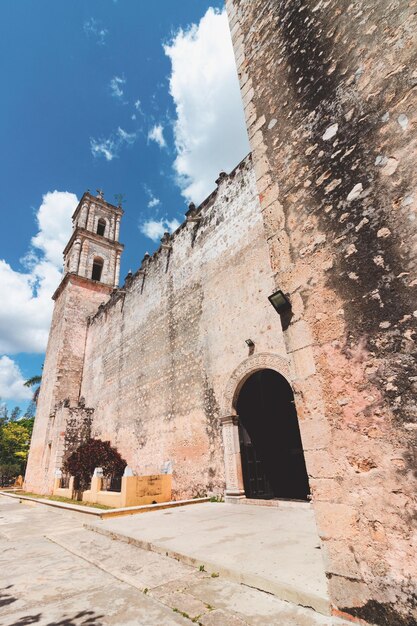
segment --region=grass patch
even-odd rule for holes
[[[191,620],[191,618],[189,614],[177,608],[173,608],[172,611],[181,615],[186,618]]]
[[[107,510],[115,508],[104,505],[91,503],[72,499],[61,496],[47,495],[42,495],[30,492],[20,490],[15,492],[15,495],[32,497],[33,498],[66,503],[75,505],[80,506],[84,506]]]

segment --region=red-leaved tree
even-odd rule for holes
[[[89,488],[95,467],[102,467],[104,476],[118,477],[122,475],[127,464],[115,448],[111,447],[110,442],[97,439],[90,439],[69,455],[63,465],[63,471],[75,477],[76,490],[81,492]]]

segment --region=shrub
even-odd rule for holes
[[[63,471],[75,477],[76,489],[82,491],[88,489],[95,467],[102,467],[104,476],[121,476],[127,464],[115,448],[112,447],[108,441],[103,441],[99,439],[90,439],[85,443],[80,445],[78,449],[71,453],[62,466]]]

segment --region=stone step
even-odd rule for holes
[[[284,626],[347,626],[347,622],[318,613],[311,609],[300,607],[259,590],[225,579],[220,575],[213,577],[209,572],[201,571],[189,565],[153,551],[141,549],[134,543],[128,543],[124,540],[84,528],[84,529],[47,535],[48,539],[71,553],[85,560],[113,576],[117,579],[134,587],[154,600],[170,608],[175,614],[202,626]]]
[[[96,522],[86,522],[86,528],[152,552],[168,556],[198,569],[202,564],[209,573],[219,573],[225,579],[252,587],[274,595],[280,599],[300,606],[309,607],[325,615],[330,615],[330,605],[319,543],[311,510],[282,509],[247,505],[242,507],[230,504],[206,503],[183,509],[157,512],[144,516]]]

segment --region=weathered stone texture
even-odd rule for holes
[[[417,304],[415,295],[417,182],[416,177],[417,3],[413,0],[354,0],[350,2],[307,0],[227,0],[227,5],[264,223],[276,284],[290,295],[295,315],[284,336],[296,370],[296,402],[315,504],[319,531],[328,549],[327,568],[332,599],[338,609],[377,624],[416,624],[415,494],[416,372],[415,330]],[[308,441],[318,433],[313,426],[324,418],[331,430],[331,441],[322,452],[314,440],[310,452]]]
[[[37,414],[32,437],[25,482],[25,489],[39,493],[47,493],[53,487],[53,478],[56,467],[56,455],[60,448],[60,432],[65,429],[65,420],[61,420],[62,410],[56,416],[56,408],[65,401],[68,403],[78,403],[83,366],[88,316],[94,313],[101,302],[107,300],[111,289],[106,285],[89,281],[71,274],[67,274],[57,292],[42,378],[42,383],[37,408]]]
[[[205,493],[222,491],[224,486],[224,462],[219,419],[225,387],[231,373],[249,353],[244,339],[250,338],[255,342],[256,352],[285,352],[280,324],[267,299],[273,287],[251,161],[249,157],[228,176],[222,178],[217,189],[197,212],[201,220],[184,223],[151,258],[144,260],[141,267],[94,317],[89,325],[81,393],[88,407],[95,407],[92,430],[94,436],[111,440],[131,467],[140,475],[160,473],[163,465],[173,471],[173,493],[175,497],[190,497]]]
[[[120,221],[123,214],[122,208],[112,205],[104,200],[102,196],[94,197],[87,191],[82,197],[72,217],[73,223],[73,233],[64,251],[64,267],[65,273],[72,272],[91,280],[94,260],[101,259],[103,266],[100,278],[100,282],[116,287],[119,283],[120,258],[123,247],[119,242],[119,235]],[[98,232],[99,220],[104,224],[104,231],[101,235]]]

